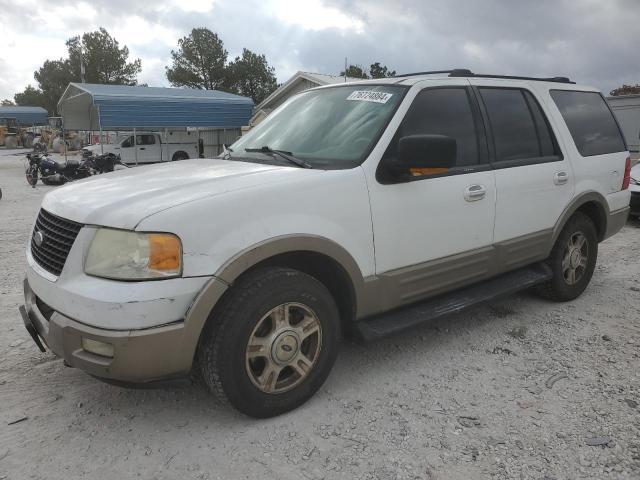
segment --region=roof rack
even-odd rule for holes
[[[567,77],[558,76],[554,77],[537,77],[515,76],[502,75],[484,74],[478,74],[474,73],[468,69],[452,69],[450,70],[429,71],[395,75],[395,77],[405,77],[426,75],[435,74],[448,74],[449,77],[463,77],[486,78],[508,79],[515,80],[523,80],[540,81],[560,83],[576,84]]]

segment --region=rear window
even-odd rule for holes
[[[556,90],[552,90],[550,94],[559,109],[572,136],[579,153],[584,157],[626,151],[626,146],[624,140],[611,111],[602,96],[597,92],[587,92]]]

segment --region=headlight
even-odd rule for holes
[[[162,233],[141,233],[130,231],[103,228],[98,230],[92,241],[85,261],[84,270],[89,275],[120,280],[141,280],[170,278],[180,276],[182,267],[182,254],[181,243],[178,237],[172,234]]]

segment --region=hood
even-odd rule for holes
[[[194,159],[155,165],[131,168],[100,175],[74,182],[50,192],[44,197],[42,208],[58,216],[81,223],[128,229],[133,229],[143,219],[157,212],[185,203],[267,183],[280,181],[319,172],[295,167],[267,165],[245,162],[208,159]]]

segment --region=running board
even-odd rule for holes
[[[543,283],[551,279],[553,275],[550,267],[543,263],[538,263],[499,276],[437,297],[417,304],[365,319],[354,324],[355,341],[368,342],[412,328],[418,325],[462,311],[479,304],[512,294],[535,285]]]

